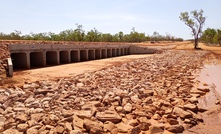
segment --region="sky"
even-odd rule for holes
[[[204,26],[204,30],[209,27],[217,29],[221,27],[221,19],[220,15],[221,11],[220,4],[221,6],[221,0],[2,0],[0,6],[0,32],[6,33],[8,34],[16,30],[21,31],[23,35],[31,33],[49,32],[58,33],[64,30],[71,29],[76,29],[76,24],[82,25],[85,32],[89,31],[95,27],[99,32],[115,34],[121,31],[125,34],[129,34],[134,26],[135,31],[144,33],[147,35],[152,35],[155,30],[162,35],[170,34],[174,36],[183,38],[184,39],[188,39],[192,38],[191,31],[179,18],[181,12],[204,9],[203,10],[206,17],[206,22]]]

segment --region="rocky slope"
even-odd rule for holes
[[[9,51],[7,45],[3,44],[0,44],[0,75],[5,72],[5,68],[4,67],[6,63],[6,60],[9,56]]]
[[[210,90],[208,88],[198,89],[193,88],[194,80],[193,72],[202,66],[202,57],[208,52],[202,51],[168,51],[161,54],[127,63],[91,73],[84,74],[74,77],[62,79],[55,81],[39,81],[32,83],[27,83],[21,87],[17,87],[13,86],[0,89],[0,132],[7,134],[11,133],[22,134],[43,134],[54,133],[59,134],[66,133],[75,134],[88,133],[95,134],[108,133],[112,134],[123,133],[130,133],[134,134],[143,133],[161,133],[166,132],[181,133],[186,129],[195,125],[203,121],[199,113],[206,110],[197,106],[197,98]]]

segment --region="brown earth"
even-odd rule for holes
[[[198,45],[204,50],[197,50],[197,53],[203,53],[203,56],[198,59],[199,60],[195,59],[196,64],[190,60],[189,54],[190,55],[194,56],[195,51],[191,42],[162,42],[158,43],[144,43],[136,44],[142,46],[155,47],[163,51],[168,50],[175,49],[176,51],[172,51],[165,55],[170,57],[157,57],[161,54],[147,55],[131,55],[113,58],[91,61],[84,62],[43,68],[34,69],[23,71],[16,71],[13,78],[3,78],[4,84],[2,88],[10,87],[13,88],[17,86],[23,88],[24,83],[25,85],[33,83],[37,84],[42,81],[48,82],[53,81],[57,82],[58,84],[66,79],[72,81],[79,78],[83,79],[87,79],[86,75],[97,75],[102,78],[105,79],[113,76],[116,80],[118,77],[115,70],[112,76],[107,74],[108,70],[113,71],[109,68],[113,68],[117,67],[119,70],[118,74],[122,74],[121,67],[127,65],[130,69],[131,65],[136,70],[129,70],[132,71],[131,76],[132,78],[140,73],[138,69],[146,69],[142,66],[146,66],[152,70],[146,70],[157,76],[146,76],[148,73],[144,73],[146,78],[156,80],[155,84],[159,84],[159,86],[150,84],[156,89],[162,86],[162,83],[166,83],[168,84],[165,78],[170,78],[174,76],[180,75],[178,70],[181,69],[180,72],[185,74],[190,71],[188,71],[190,65],[186,65],[188,64],[192,64],[197,65],[190,67],[192,73],[198,74],[204,63],[213,60],[217,60],[219,63],[221,59],[221,47],[209,47],[203,44]],[[189,128],[189,126],[184,126],[186,130],[182,133],[194,133],[205,134],[210,133],[217,134],[221,133],[219,126],[221,126],[221,118],[220,111],[221,113],[220,103],[217,101],[220,100],[220,96],[215,90],[210,90],[207,96],[211,94],[216,97],[216,105],[208,99],[205,103],[210,103],[215,106],[210,108],[205,112],[200,112],[196,114],[200,115],[204,121],[203,123],[198,122],[196,126]],[[152,122],[151,128],[156,127],[161,132],[162,132],[160,128],[165,128],[164,134],[170,132],[167,130],[173,129],[166,126],[160,127],[158,123],[155,127]],[[178,61],[179,57],[174,61],[167,58],[174,58],[180,53],[185,56],[184,51],[188,54],[186,57],[180,57],[180,61]],[[156,99],[157,96],[151,96],[160,102],[169,100],[161,98]],[[157,120],[158,116],[161,115],[158,111],[154,115],[154,117],[158,122],[163,119]],[[159,65],[154,62],[155,60],[164,65],[164,66]],[[135,107],[138,109],[136,105],[130,102],[133,108]],[[182,83],[176,83],[182,85],[185,89],[185,84],[180,81]],[[179,64],[179,63],[186,67],[188,69],[182,68]],[[106,73],[107,77],[98,74]],[[194,84],[202,84],[199,80]],[[68,83],[64,84],[59,85],[65,87]],[[142,58],[144,62],[150,64],[142,64]],[[166,77],[161,77],[161,72]],[[101,84],[96,86],[104,86],[102,82]],[[130,111],[130,105],[128,104],[129,109],[125,109]],[[90,78],[94,81],[98,81],[96,79]],[[177,82],[174,78],[172,82]],[[125,118],[130,115],[125,114]],[[131,130],[139,129],[135,127]],[[88,85],[81,80],[82,83]],[[147,61],[147,59],[152,60],[152,61]],[[157,92],[159,93],[159,91],[154,91],[154,93]],[[181,62],[187,63],[185,65]],[[159,66],[161,68],[154,68]],[[138,82],[135,77],[134,80]],[[165,90],[168,88],[166,85]],[[179,90],[180,93],[184,92]],[[123,84],[122,82],[117,84]],[[160,92],[164,93],[160,89]],[[170,93],[170,90],[166,91]],[[186,100],[185,96],[183,100]],[[186,70],[187,72],[181,72],[184,71]],[[175,62],[176,64],[172,66]],[[171,89],[175,87],[170,87]],[[150,130],[146,132],[147,134]],[[109,81],[109,78],[106,80]],[[119,79],[123,79],[124,77]],[[203,96],[200,98],[204,98]],[[166,61],[159,61],[164,60]]]

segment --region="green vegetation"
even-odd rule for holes
[[[203,33],[203,34],[201,38],[202,41],[208,45],[215,45],[219,44],[220,47],[221,45],[221,29],[219,29],[207,28]]]
[[[52,33],[51,32],[45,33],[31,33],[26,35],[22,35],[21,31],[16,31],[9,34],[5,34],[0,32],[0,40],[37,40],[56,41],[76,41],[83,42],[81,41],[88,42],[136,42],[155,41],[183,41],[183,39],[181,38],[177,38],[167,33],[166,36],[162,35],[161,36],[158,32],[154,32],[152,36],[146,35],[144,34],[146,33],[140,33],[135,30],[135,28],[132,28],[132,30],[129,34],[125,34],[121,31],[113,35],[109,33],[103,33],[99,32],[96,28],[94,28],[86,33],[83,29],[83,25],[76,24],[77,28],[73,30],[74,29],[69,29],[62,31],[58,34]]]
[[[196,49],[198,48],[198,44],[199,36],[203,33],[202,29],[206,19],[207,18],[203,17],[203,11],[202,8],[199,12],[195,10],[190,12],[190,13],[192,16],[190,17],[188,12],[181,12],[180,17],[179,17],[181,21],[183,21],[185,24],[186,25],[190,28],[191,28],[192,32],[192,34],[195,40],[194,47]]]

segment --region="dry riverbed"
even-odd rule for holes
[[[35,82],[28,81],[23,85],[15,85],[11,84],[0,88],[0,132],[7,134],[11,133],[42,134],[55,133],[60,134],[64,133],[71,134],[91,133],[92,134],[108,133],[112,134],[123,133],[130,133],[134,134],[145,133],[193,133],[198,131],[196,127],[203,128],[206,124],[206,114],[213,115],[219,111],[220,104],[219,100],[216,100],[213,111],[202,106],[197,100],[208,94],[214,89],[211,83],[196,81],[196,75],[203,67],[203,62],[206,60],[217,59],[216,55],[207,51],[168,50],[160,54],[156,54],[139,59],[133,60],[129,60],[120,64],[111,64],[107,67],[92,71],[84,71],[80,74],[66,77],[61,76],[56,78],[56,80],[39,80]],[[220,131],[218,130],[211,130],[212,134]],[[196,87],[196,83],[203,86]],[[203,132],[207,132],[206,128]]]

